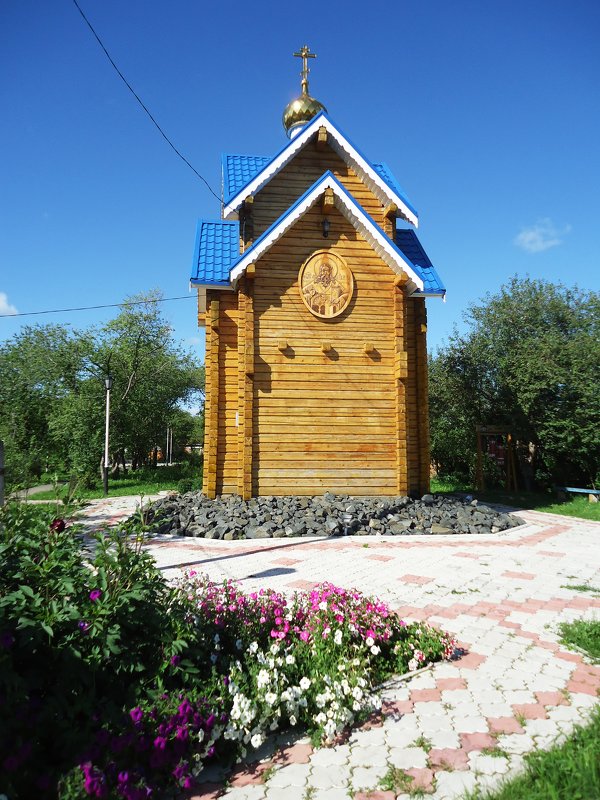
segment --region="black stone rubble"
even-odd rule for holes
[[[330,493],[315,497],[293,496],[280,497],[268,496],[253,498],[246,502],[237,496],[225,496],[210,500],[199,491],[170,496],[155,503],[146,511],[146,520],[154,533],[229,540],[312,536],[361,535],[391,535],[395,536],[457,534],[484,534],[497,533],[523,524],[523,520],[469,499],[458,499],[426,494],[421,499],[337,496]]]

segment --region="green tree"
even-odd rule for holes
[[[65,467],[69,454],[56,448],[51,429],[51,421],[66,398],[77,392],[86,369],[88,344],[84,337],[64,326],[56,325],[26,327],[11,340],[0,345],[0,437],[5,441],[8,483],[27,483],[47,469]]]
[[[465,334],[453,333],[448,344],[430,359],[430,402],[432,457],[441,474],[472,475],[475,450],[475,424],[502,425],[512,430],[520,442],[522,472],[529,470],[541,482],[590,484],[597,480],[600,466],[600,294],[541,280],[515,277],[497,293],[470,307],[465,316],[469,328]]]
[[[97,475],[104,449],[105,391],[104,380],[109,371],[114,380],[111,396],[110,442],[111,458],[114,465],[131,461],[135,467],[148,461],[155,445],[163,440],[167,426],[178,413],[180,405],[196,401],[202,395],[204,371],[195,358],[177,344],[156,300],[161,298],[157,291],[130,298],[138,304],[125,306],[115,319],[102,327],[74,333],[64,326],[40,326],[26,329],[0,348],[0,436],[5,439],[10,475],[23,481],[37,476],[47,467],[69,469],[84,475]]]

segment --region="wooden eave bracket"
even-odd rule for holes
[[[247,279],[252,280],[255,278],[256,272],[256,267],[255,263],[250,263],[246,268],[245,275]]]
[[[321,126],[318,131],[316,143],[316,149],[321,151],[325,149],[327,145],[328,141],[328,134],[327,129],[323,126]]]
[[[383,217],[395,219],[398,214],[398,206],[394,203],[390,203],[383,208]]]
[[[333,190],[331,188],[327,188],[324,193],[322,199],[322,213],[325,215],[329,214],[335,206],[335,202]]]
[[[254,195],[248,195],[244,200],[244,206],[249,212],[250,210],[251,212],[254,201]]]

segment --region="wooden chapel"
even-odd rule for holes
[[[275,157],[224,155],[222,220],[198,222],[191,281],[198,288],[198,322],[206,327],[206,379],[204,491],[209,497],[234,493],[246,498],[261,495],[318,495],[327,492],[354,495],[407,495],[429,491],[428,404],[425,297],[444,297],[444,287],[413,230],[419,222],[416,212],[386,164],[370,162],[329,118],[326,108],[308,93],[308,59],[315,57],[306,45],[295,55],[302,58],[302,94],[285,108],[283,122],[289,140]]]

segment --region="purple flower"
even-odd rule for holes
[[[185,741],[189,738],[189,733],[187,727],[183,726],[178,726],[176,732],[176,738],[181,741]]]
[[[134,707],[129,713],[129,715],[134,724],[138,725],[141,721],[143,717],[143,710],[139,707]]]
[[[87,632],[91,626],[91,624],[85,621],[81,620],[78,624],[78,627],[82,633],[87,633]]]
[[[167,743],[167,740],[163,737],[161,736],[157,736],[159,737],[156,737],[153,743],[155,749],[158,750],[164,751],[166,747]]]
[[[60,518],[55,518],[50,525],[50,529],[55,532],[60,533],[64,531],[66,527],[65,520]]]
[[[181,656],[177,655],[173,655],[170,660],[171,665],[176,666],[181,662]]]
[[[186,698],[179,706],[178,709],[179,715],[186,716],[193,712],[193,707]]]
[[[89,599],[93,602],[96,602],[102,595],[102,591],[98,589],[96,589],[91,591],[89,595]]]
[[[3,631],[0,635],[0,646],[4,649],[10,649],[13,645],[15,641],[13,634],[8,631]]]

